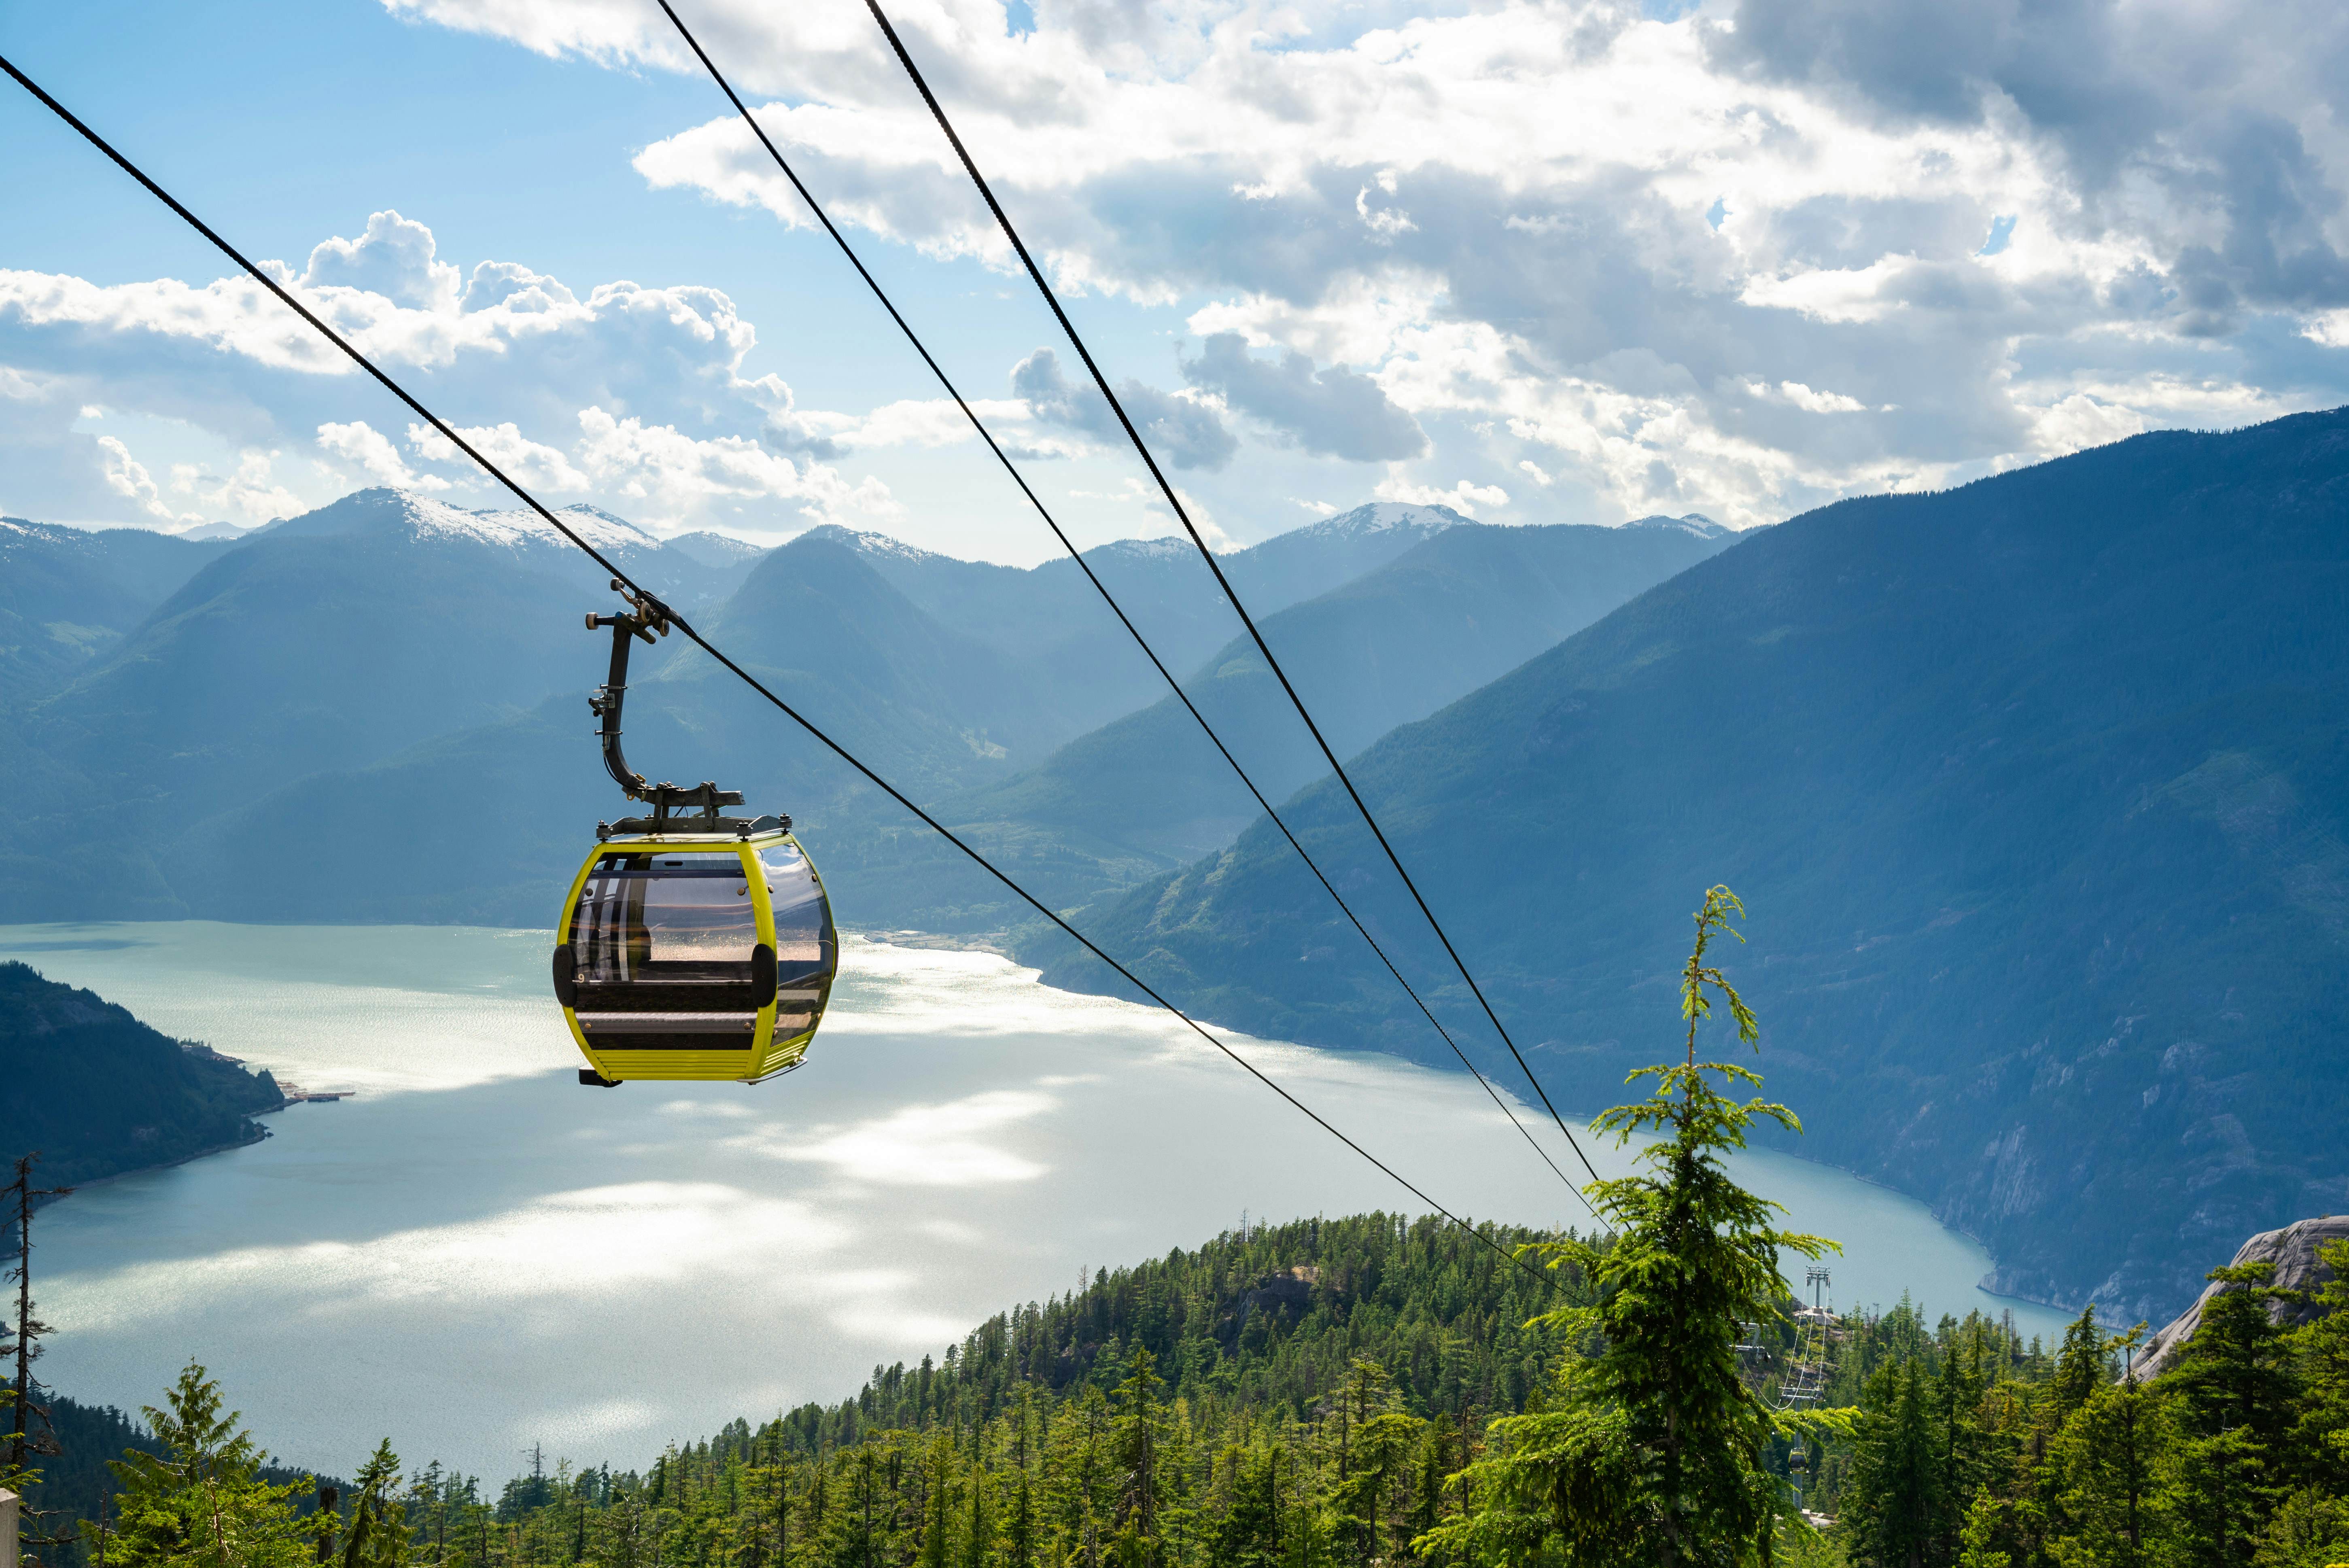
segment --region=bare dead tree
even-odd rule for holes
[[[33,1170],[41,1156],[37,1150],[21,1157],[15,1162],[15,1180],[4,1190],[6,1202],[12,1205],[16,1253],[13,1273],[18,1294],[13,1325],[0,1325],[0,1331],[14,1333],[15,1370],[6,1470],[21,1481],[36,1459],[61,1452],[50,1422],[51,1409],[38,1401],[31,1367],[41,1352],[40,1339],[51,1327],[35,1317],[31,1286],[31,1218],[37,1200],[71,1192],[69,1186],[38,1190],[33,1186]],[[26,1532],[19,1542],[25,1546],[61,1545],[71,1537]],[[32,1521],[44,1521],[56,1511],[24,1507],[24,1516]]]

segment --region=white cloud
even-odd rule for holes
[[[332,237],[314,248],[300,283],[305,292],[343,286],[386,297],[398,304],[421,311],[447,311],[456,306],[461,278],[457,267],[438,260],[436,242],[430,229],[388,210],[373,213],[360,240]]]
[[[690,284],[657,289],[620,281],[579,293],[518,263],[481,262],[466,283],[425,224],[388,210],[373,214],[360,236],[319,242],[301,273],[270,263],[328,322],[450,417],[481,407],[491,418],[455,421],[464,438],[524,486],[636,508],[661,522],[778,528],[853,513],[871,520],[898,513],[885,480],[819,459],[958,442],[968,428],[949,402],[899,400],[864,415],[802,408],[781,378],[744,370],[758,334],[724,293]],[[424,424],[408,425],[405,444],[375,426],[385,406],[380,390],[258,284],[231,277],[200,284],[170,278],[109,285],[65,275],[0,271],[0,448],[83,449],[92,492],[150,523],[186,520],[123,446],[71,429],[74,407],[172,419],[220,449],[171,488],[254,521],[306,510],[358,482],[493,499],[500,488]],[[301,495],[245,456],[290,437],[321,454],[318,480]],[[1066,450],[1024,431],[1024,405],[998,398],[978,405],[1024,452]]]
[[[1378,500],[1424,505],[1444,504],[1470,517],[1475,517],[1479,507],[1496,508],[1509,505],[1508,492],[1496,486],[1481,486],[1463,478],[1449,490],[1416,483],[1391,475],[1375,485],[1372,492]]]
[[[316,444],[324,450],[357,469],[366,482],[423,490],[447,490],[450,482],[435,475],[413,473],[389,439],[363,421],[321,424],[316,430]]]
[[[2349,13],[2305,1],[1976,7],[1959,0],[1713,0],[1668,22],[1617,0],[1498,0],[1471,7],[1041,5],[1016,34],[999,0],[934,0],[898,19],[1041,261],[1065,288],[1172,313],[1196,339],[1237,338],[1188,389],[1118,380],[1164,452],[1235,519],[1260,495],[1315,494],[1309,458],[1396,462],[1389,484],[1451,497],[1530,477],[1551,504],[1600,517],[1700,505],[1731,521],[1764,521],[1853,490],[1946,483],[2035,458],[2095,430],[2281,411],[2349,398],[2349,137],[2334,109]],[[386,209],[285,271],[331,321],[394,367],[444,385],[469,428],[513,429],[515,460],[550,487],[611,475],[674,520],[778,530],[846,509],[884,516],[892,461],[967,439],[947,405],[921,397],[846,410],[801,408],[784,381],[750,371],[758,334],[713,288],[569,285],[515,260],[454,263],[423,222]],[[51,415],[68,401],[203,421],[236,451],[383,416],[379,398],[259,289],[234,280],[125,284],[0,271],[0,442],[72,449]],[[838,221],[921,253],[1010,267],[1001,239],[859,9],[707,0],[695,23]],[[393,15],[625,70],[698,71],[658,12],[624,0],[384,0]],[[803,208],[736,119],[712,110],[673,125],[633,154],[645,183],[803,225]],[[1022,457],[1100,457],[1115,447],[1079,378],[1031,377],[986,414]],[[105,481],[87,436],[69,465],[113,505],[151,516]],[[614,420],[598,469],[574,428],[584,407]]]
[[[1719,0],[1667,22],[1607,0],[1511,0],[1434,15],[1313,0],[1273,13],[1239,5],[1037,10],[1033,31],[1011,32],[997,0],[938,0],[899,19],[916,55],[956,67],[941,90],[1030,242],[1065,285],[1182,306],[1191,326],[1372,380],[1435,444],[1399,483],[1534,458],[1480,449],[1479,424],[1536,424],[1553,484],[1627,514],[1698,493],[1729,517],[1756,521],[1855,490],[1945,482],[2044,453],[2058,432],[2127,425],[2051,414],[2036,381],[2103,370],[2108,382],[2233,380],[2261,408],[2303,407],[2349,395],[2349,361],[2270,354],[2257,335],[2279,327],[2326,349],[2349,348],[2349,139],[2333,112],[2338,68],[2349,60],[2349,13],[2318,5],[2069,4],[1984,11],[1958,0]],[[845,222],[933,254],[1005,260],[926,117],[854,8],[771,8],[716,0],[704,25],[769,129]],[[396,11],[622,67],[694,70],[657,16],[616,4],[387,0]],[[715,117],[653,142],[636,165],[648,181],[806,220],[740,126]]]
[[[589,482],[559,449],[526,438],[512,420],[494,427],[457,428],[459,436],[512,479],[533,490],[568,492],[586,490]],[[429,426],[413,422],[407,428],[409,448],[429,460],[452,463],[472,470],[476,466],[450,440]]]
[[[305,506],[305,500],[278,480],[274,472],[276,452],[248,449],[238,454],[234,466],[226,475],[215,475],[204,464],[173,464],[173,492],[197,497],[214,515],[228,513],[230,521],[241,518],[248,526],[299,513]],[[200,514],[188,513],[182,521],[195,521]]]
[[[151,517],[166,521],[180,521],[176,512],[161,500],[160,490],[146,468],[133,458],[125,443],[113,436],[99,436],[97,441],[104,455],[103,478],[109,490],[130,500]]]
[[[2101,402],[2085,393],[2075,393],[2043,411],[2034,424],[2037,449],[2050,456],[2060,455],[2137,435],[2147,427],[2147,419],[2128,407]]]
[[[743,438],[696,438],[667,425],[648,426],[637,418],[616,418],[601,407],[589,407],[576,416],[583,437],[577,450],[579,463],[598,490],[632,504],[632,515],[663,523],[681,521],[701,501],[714,498],[747,498],[787,501],[808,517],[821,521],[849,513],[885,518],[898,510],[885,485],[872,478],[852,485],[833,469],[812,463],[799,464]]]

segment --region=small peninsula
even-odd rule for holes
[[[206,1047],[171,1038],[89,991],[49,981],[24,962],[0,963],[0,1154],[43,1153],[39,1174],[47,1185],[74,1185],[182,1161],[267,1136],[254,1117],[283,1108],[285,1097],[268,1071],[255,1072]]]

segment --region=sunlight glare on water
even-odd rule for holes
[[[875,1364],[937,1353],[996,1310],[1070,1289],[1082,1274],[1194,1245],[1237,1222],[1421,1205],[1162,1012],[1049,989],[1005,959],[847,939],[833,1006],[807,1068],[768,1084],[575,1086],[577,1058],[544,988],[544,934],[455,928],[254,927],[190,923],[0,928],[0,953],[123,1004],[150,1022],[311,1087],[357,1088],[355,1099],[283,1111],[264,1143],[90,1187],[43,1213],[40,1302],[59,1330],[43,1368],[63,1394],[131,1408],[153,1402],[185,1360],[206,1363],[268,1447],[296,1463],[348,1470],[383,1434],[411,1461],[439,1458],[496,1482],[534,1441],[575,1462],[642,1467],[663,1444],[806,1401],[848,1398]],[[1457,1212],[1548,1227],[1581,1212],[1465,1076],[1239,1037],[1247,1057]],[[1908,1288],[1931,1311],[2013,1308],[2025,1333],[2060,1329],[2061,1315],[1978,1292],[1989,1258],[1910,1201],[1826,1168],[1757,1154],[1744,1177],[1791,1207],[1794,1226],[1843,1239],[1836,1299],[1888,1305]],[[1604,1173],[1619,1173],[1629,1157],[1584,1139]]]

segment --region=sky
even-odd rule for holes
[[[2155,428],[2222,428],[2349,400],[2349,137],[2333,108],[2349,54],[2349,9],[2129,0],[1712,0],[1701,4],[898,0],[891,15],[1210,541],[1244,545],[1371,500],[1442,502],[1489,523],[1613,522],[1664,511],[1753,527],[1852,494],[1940,488]],[[665,533],[709,527],[767,542],[833,521],[967,557],[1032,564],[1058,548],[648,0],[267,0],[161,6],[90,0],[0,14],[0,50],[308,301],[550,504],[586,500]],[[0,91],[0,513],[87,525],[256,524],[383,482],[471,507],[506,504],[477,472],[12,83]],[[1169,532],[1174,522],[857,0],[678,0],[678,9],[1040,495],[1081,543]]]

